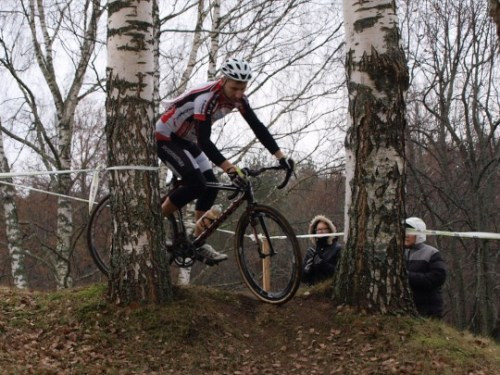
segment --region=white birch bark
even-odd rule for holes
[[[210,34],[210,39],[211,41],[209,53],[208,79],[209,80],[215,79],[217,70],[217,64],[218,52],[220,45],[219,39],[220,35],[221,19],[221,0],[213,0],[212,21],[212,30]]]
[[[32,85],[17,70],[14,59],[3,59],[2,64],[8,68],[9,72],[19,87],[31,112],[36,142],[30,143],[30,137],[19,137],[11,131],[2,128],[8,136],[26,145],[37,153],[47,169],[67,170],[72,168],[71,148],[73,139],[73,128],[76,109],[81,98],[85,73],[95,47],[98,21],[103,11],[100,0],[92,0],[85,4],[84,10],[88,16],[83,18],[82,25],[74,26],[81,29],[82,36],[76,57],[73,61],[74,69],[72,80],[63,88],[59,84],[60,73],[56,67],[54,58],[56,53],[54,48],[62,38],[59,33],[63,23],[72,24],[73,21],[67,7],[49,8],[52,4],[48,4],[40,0],[31,0],[20,4],[20,9],[28,24],[31,35],[31,42],[37,66],[39,67],[50,94],[50,99],[54,106],[56,121],[56,136],[52,136],[53,120],[45,124],[36,91],[31,91]],[[71,201],[59,197],[57,212],[57,231],[56,249],[50,261],[58,289],[72,286],[70,274],[70,261],[73,248],[72,234],[73,230],[73,215]],[[51,177],[57,192],[64,195],[69,193],[73,183],[69,173],[55,177]],[[6,52],[8,46],[2,44]]]
[[[154,48],[153,46],[154,54],[154,72],[153,95],[153,118],[156,122],[156,119],[160,110],[159,108],[160,100],[160,48],[161,28],[159,11],[159,7],[157,1],[153,1],[153,32],[154,36],[153,38]],[[164,181],[160,178],[160,184]]]
[[[0,194],[2,201],[6,226],[6,231],[7,245],[10,257],[11,268],[11,272],[13,283],[17,288],[24,289],[28,286],[26,273],[24,263],[24,250],[22,246],[22,233],[20,229],[15,198],[15,187],[1,183],[2,182],[12,183],[12,179],[8,178],[0,180]],[[10,169],[7,158],[4,151],[3,134],[0,130],[0,172],[5,173],[9,173]]]
[[[134,0],[122,1],[109,1],[108,14],[108,59],[107,74],[108,78],[107,117],[106,131],[107,135],[109,166],[123,165],[157,166],[157,158],[152,126],[154,79],[154,40],[153,13],[154,1]],[[136,302],[162,302],[170,298],[171,291],[163,243],[163,230],[160,209],[157,172],[126,170],[112,173],[111,183],[112,199],[111,205],[113,217],[113,242],[111,258],[110,293],[112,301],[119,304],[128,304]]]
[[[205,0],[199,0],[198,2],[197,21],[194,32],[192,46],[190,51],[186,68],[183,73],[181,80],[181,83],[177,91],[177,94],[180,94],[184,92],[190,79],[197,62],[197,55],[200,48],[204,40],[203,35],[203,24],[206,17],[207,13],[204,8],[205,6]]]
[[[346,65],[351,126],[346,137],[346,204],[348,211],[347,245],[343,253],[336,279],[335,297],[342,303],[346,303],[364,310],[385,313],[397,311],[412,311],[408,287],[404,274],[403,250],[404,190],[404,142],[405,112],[403,96],[408,84],[408,74],[404,54],[399,44],[400,39],[395,4],[392,0],[353,1],[343,0],[347,57]]]
[[[191,202],[186,206],[184,219],[186,226],[187,235],[190,236],[193,234],[195,227],[196,223],[195,216],[195,205]],[[190,285],[191,279],[192,267],[180,267],[177,280],[177,285]]]
[[[353,180],[354,176],[355,164],[355,157],[352,151],[346,143],[345,152],[345,191],[344,214],[344,241],[346,244],[348,239],[349,225],[349,214],[351,205],[352,195],[351,184]],[[348,125],[349,129],[352,125],[350,125],[350,118],[348,118]]]
[[[183,267],[179,268],[179,271],[177,283],[179,285],[189,285],[190,283],[192,267]]]

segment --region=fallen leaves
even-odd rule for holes
[[[221,374],[247,375],[258,374],[421,374],[458,373],[472,375],[493,374],[477,365],[461,368],[436,352],[435,348],[412,346],[412,334],[393,318],[352,315],[348,307],[333,308],[325,301],[304,300],[294,301],[278,308],[261,304],[248,298],[241,303],[211,301],[205,297],[202,310],[199,302],[156,309],[158,314],[141,314],[141,307],[132,310],[84,301],[85,315],[77,304],[61,297],[48,303],[30,295],[19,299],[13,292],[3,299],[3,306],[0,310],[0,364],[3,373],[50,374],[87,374],[116,373],[139,374]],[[474,348],[492,350],[488,340],[476,339],[470,341]],[[444,341],[452,343],[456,338],[447,334]],[[167,335],[170,331],[177,332],[176,336]]]

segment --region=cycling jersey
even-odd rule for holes
[[[269,131],[259,120],[249,104],[246,96],[237,101],[229,101],[223,94],[223,81],[219,80],[203,84],[181,95],[170,102],[165,112],[156,123],[156,141],[174,141],[179,138],[197,144],[199,147],[214,164],[221,165],[226,159],[210,139],[212,124],[235,109],[240,112],[258,139],[272,155],[279,150],[279,148]]]

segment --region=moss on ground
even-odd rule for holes
[[[205,374],[209,373],[274,374],[333,373],[380,374],[398,373],[415,374],[497,374],[500,367],[500,347],[489,340],[459,332],[441,322],[406,317],[362,315],[332,305],[328,286],[301,289],[297,297],[283,306],[265,305],[248,296],[196,287],[176,289],[174,301],[160,306],[154,305],[119,307],[109,303],[106,298],[107,288],[104,284],[90,287],[50,293],[21,292],[10,289],[0,289],[0,366],[5,374],[31,373],[114,374],[128,373],[133,374]]]

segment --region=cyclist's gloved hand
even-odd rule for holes
[[[231,169],[233,170],[227,172],[227,173],[231,180],[233,185],[237,187],[242,189],[246,187],[248,183],[247,174],[247,170],[245,169],[241,169],[237,167],[234,168],[236,169]]]
[[[294,171],[295,163],[291,158],[284,157],[280,159],[279,158],[279,162],[280,166],[288,172],[290,173]]]

